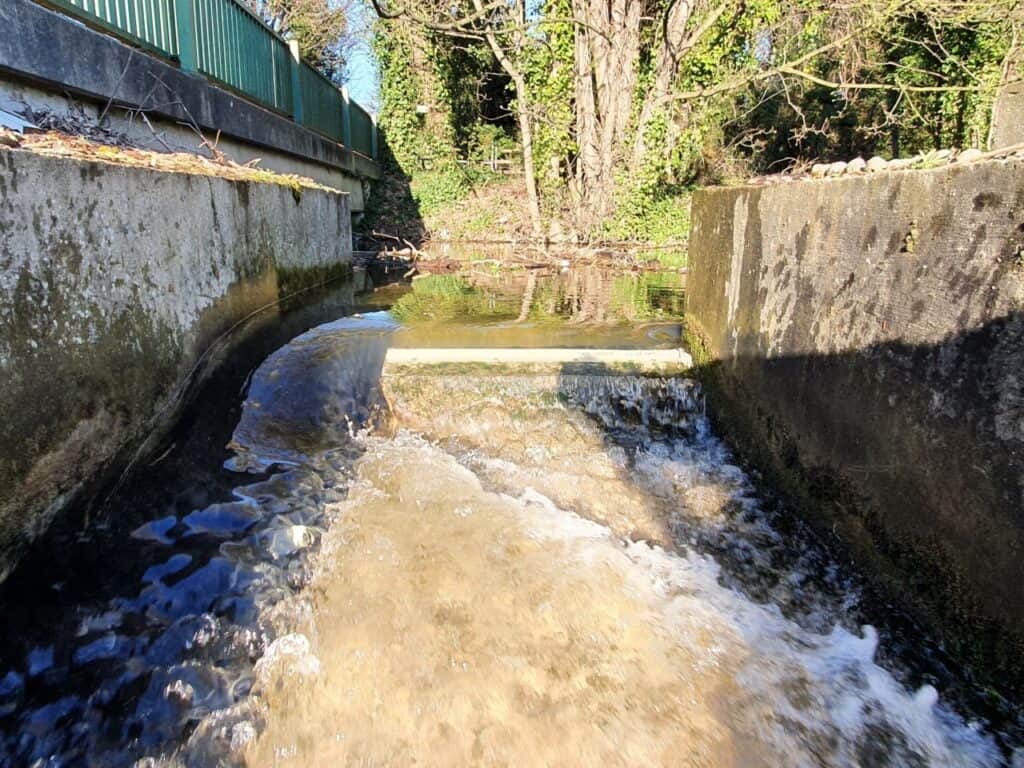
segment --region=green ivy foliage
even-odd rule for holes
[[[492,151],[501,152],[517,144],[500,118],[508,111],[506,84],[492,74],[498,69],[490,50],[482,43],[453,45],[451,40],[398,21],[380,21],[374,36],[374,46],[380,77],[380,112],[378,121],[385,146],[385,161],[392,166],[389,183],[407,183],[409,196],[391,196],[414,204],[418,218],[428,217],[465,198],[476,185],[490,181],[490,176],[465,161],[489,158]],[[407,217],[410,212],[381,210],[375,216],[383,219],[390,215]],[[489,119],[488,108],[499,116],[497,120]]]
[[[421,127],[421,119],[416,110],[416,105],[423,101],[425,89],[418,78],[412,75],[414,70],[410,49],[411,33],[397,24],[386,25],[379,21],[377,33],[373,36],[374,50],[378,63],[380,83],[380,110],[378,121],[381,133],[385,140],[391,158],[404,173],[411,174],[420,164],[421,160],[427,153],[427,137]]]
[[[571,23],[554,21],[539,27],[537,43],[521,53],[521,63],[527,83],[528,93],[527,97],[535,127],[534,154],[542,205],[549,215],[555,215],[561,206],[565,193],[568,172],[564,160],[576,154],[577,148],[573,136],[574,117],[573,106],[575,84],[574,73],[574,29]],[[544,0],[541,10],[542,16],[554,20],[571,18],[572,13],[572,0]]]
[[[695,186],[783,168],[792,163],[851,158],[856,155],[905,156],[934,148],[985,146],[994,98],[1010,44],[1009,21],[933,16],[934,5],[905,3],[899,17],[878,23],[881,5],[868,2],[837,6],[824,0],[721,0],[696,4],[691,29],[709,21],[708,31],[684,54],[672,87],[677,94],[711,91],[716,95],[667,103],[645,117],[641,135],[641,108],[654,83],[656,58],[671,0],[647,0],[634,97],[633,132],[625,146],[616,146],[615,214],[594,234],[617,240],[685,242],[689,229],[689,194]],[[534,128],[534,158],[543,212],[550,218],[562,218],[571,208],[569,189],[578,148],[575,141],[575,28],[570,22],[574,0],[539,0],[529,8],[534,20],[527,42],[515,51],[516,62],[526,78],[525,93],[515,93],[492,73],[500,69],[483,42],[456,42],[388,21],[374,39],[381,72],[381,127],[396,165],[411,182],[412,196],[422,208],[433,213],[465,197],[473,186],[488,179],[467,171],[463,163],[514,147],[518,130],[509,115],[522,106]],[[759,74],[836,39],[850,28],[859,30],[855,45],[834,55],[817,56],[803,65],[809,75],[828,82],[853,79],[882,86],[871,90],[843,89],[799,79],[764,78]],[[954,86],[954,90],[930,93],[900,93],[899,86]],[[487,99],[497,110],[488,115],[480,97],[483,82],[490,90]],[[720,84],[750,80],[747,87],[715,90]],[[427,115],[416,113],[417,104],[428,105]],[[628,141],[642,141],[642,153]]]
[[[991,110],[1000,79],[1002,63],[1009,50],[1010,37],[1000,24],[983,24],[970,26],[950,25],[936,28],[919,17],[909,17],[903,23],[895,41],[883,40],[888,56],[894,63],[889,76],[912,85],[930,85],[938,81],[959,86],[978,84],[981,89],[961,92],[950,91],[917,97],[898,107],[898,133],[895,147],[897,152],[949,147],[984,146],[988,132]],[[917,38],[929,44],[912,46],[903,41]],[[940,49],[945,55],[937,55]]]
[[[753,171],[777,171],[786,160],[845,160],[859,155],[906,156],[938,148],[984,147],[1004,61],[1010,46],[1009,22],[944,22],[916,13],[908,13],[862,39],[854,57],[824,57],[811,66],[811,73],[826,80],[839,80],[843,75],[884,87],[878,89],[842,91],[814,84],[792,87],[789,94],[764,101],[754,90],[740,95],[731,105],[734,116],[723,138],[728,141],[756,133],[759,137],[741,150]],[[831,33],[819,15],[791,38],[788,51],[810,49],[825,42]],[[900,92],[902,86],[920,87],[951,86],[949,90],[931,93]],[[817,127],[811,131],[801,130],[806,125]]]

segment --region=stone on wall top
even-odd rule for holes
[[[954,165],[965,165],[986,160],[1024,159],[1024,143],[987,152],[973,147],[962,150],[943,149],[922,153],[911,157],[888,160],[877,155],[865,160],[859,156],[849,161],[839,161],[831,163],[816,163],[808,169],[800,168],[790,172],[752,178],[748,183],[760,186],[777,184],[809,179],[833,179],[909,170],[928,170]]]

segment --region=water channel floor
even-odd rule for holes
[[[877,636],[869,626],[852,633],[835,623],[844,606],[803,583],[809,573],[772,573],[772,550],[786,545],[760,518],[748,483],[706,428],[697,386],[687,380],[601,374],[470,375],[412,368],[385,374],[384,387],[398,430],[388,437],[365,437],[348,499],[333,508],[313,586],[316,670],[305,656],[282,657],[271,680],[267,726],[249,756],[258,765],[670,765],[679,766],[986,765],[999,759],[988,739],[937,707],[934,688],[908,691],[874,662]],[[720,563],[693,546],[701,536],[719,541],[753,562],[734,569],[733,577],[774,593],[775,602],[760,602],[724,583]]]
[[[499,275],[430,277],[381,301],[392,309],[341,318],[296,337],[238,382],[246,399],[224,435],[198,416],[179,446],[144,470],[157,480],[122,498],[134,501],[38,554],[5,588],[23,591],[0,656],[0,766],[500,766],[994,766],[1013,761],[1007,737],[953,695],[948,673],[925,651],[904,664],[904,649],[920,640],[874,629],[857,581],[759,490],[709,428],[700,387],[677,371],[623,372],[624,349],[677,361],[682,297],[678,275],[612,275],[592,270],[526,280]],[[520,359],[495,368],[478,359],[497,347],[515,348]],[[478,350],[440,367],[431,347]],[[619,350],[604,361],[594,348]]]

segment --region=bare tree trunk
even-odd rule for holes
[[[654,84],[645,97],[636,128],[636,138],[633,149],[633,165],[637,168],[642,163],[647,152],[646,133],[659,108],[665,102],[678,72],[679,62],[684,50],[692,46],[693,42],[688,39],[687,30],[692,13],[692,4],[687,0],[676,0],[670,7],[664,17],[661,42],[656,57]],[[706,23],[703,27],[708,28],[712,24]],[[700,29],[694,38],[699,37]],[[669,137],[670,144],[673,137]]]
[[[604,219],[613,212],[615,172],[624,155],[624,145],[630,122],[639,61],[641,1],[635,0],[574,0],[573,13],[582,23],[576,26],[575,43],[576,87],[576,136],[579,152],[575,178],[580,195],[577,211],[577,224],[583,231],[594,231]]]
[[[527,196],[528,211],[530,216],[532,235],[538,240],[543,238],[543,228],[536,174],[533,138],[533,129],[526,99],[526,84],[524,78],[514,78],[514,82],[517,92],[517,115],[520,131],[523,156],[524,183]]]
[[[1007,84],[1011,79],[1017,60],[1020,56],[1018,49],[1018,30],[1014,27],[1010,45],[1002,65],[998,87],[993,101],[989,118],[989,128],[983,148],[989,150],[995,150],[995,139],[1001,117],[1000,113],[1005,97],[1005,91]]]
[[[589,26],[592,14],[589,7],[591,0],[573,0],[573,17],[584,21],[588,26],[576,25],[574,29],[575,85],[576,108],[575,114],[576,141],[578,148],[575,175],[578,194],[576,202],[576,225],[582,231],[588,231],[592,225],[590,213],[594,193],[600,179],[600,150],[598,138],[598,107],[596,102],[594,60],[590,47],[590,39],[594,32]]]
[[[523,149],[523,171],[532,233],[535,239],[543,239],[543,225],[539,202],[533,143],[533,129],[529,114],[528,94],[525,77],[499,42],[490,26],[485,33],[487,42],[498,61],[513,81],[516,91],[516,108]],[[516,50],[522,50],[527,41],[523,40],[526,14],[525,0],[517,0],[516,16],[520,26],[513,43]],[[474,9],[482,15],[484,11],[482,0],[473,0]]]

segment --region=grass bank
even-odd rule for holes
[[[462,171],[433,170],[420,173],[411,179],[389,173],[374,192],[362,230],[383,232],[399,236],[420,244],[430,242],[461,243],[522,243],[532,240],[526,195],[520,177],[482,176],[471,178]],[[690,204],[692,191],[687,191],[655,200],[628,199],[622,202],[615,217],[609,220],[599,233],[588,238],[581,237],[574,229],[569,211],[549,212],[544,223],[547,243],[555,246],[642,250],[649,259],[657,259],[664,267],[685,267],[687,246],[690,230]]]

